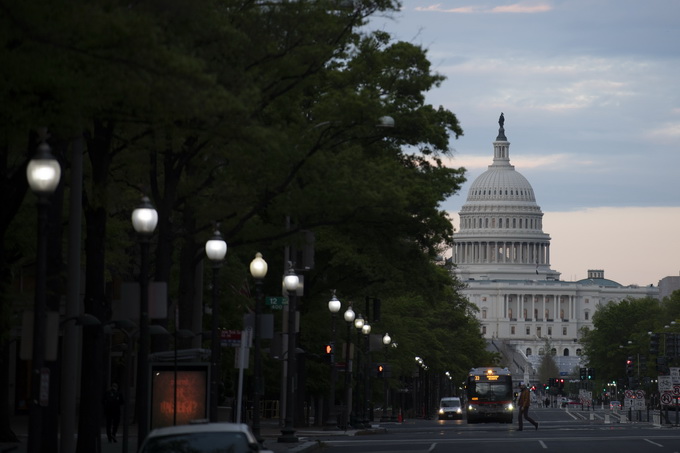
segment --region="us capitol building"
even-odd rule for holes
[[[542,230],[542,212],[529,181],[510,164],[510,144],[505,135],[503,114],[501,114],[499,132],[493,144],[494,153],[493,162],[471,185],[466,201],[460,212],[460,229],[454,236],[452,260],[455,265],[454,272],[467,287],[462,291],[479,309],[478,317],[481,324],[481,333],[489,343],[489,348],[502,354],[505,363],[517,379],[536,380],[542,354],[552,353],[562,375],[572,375],[581,362],[582,346],[579,342],[579,330],[586,325],[592,328],[592,317],[599,307],[611,301],[618,302],[626,298],[659,297],[659,287],[624,286],[605,277],[604,270],[589,270],[586,279],[570,282],[560,280],[560,272],[550,268],[550,236]],[[551,350],[546,352],[546,343]]]

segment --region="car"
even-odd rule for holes
[[[246,423],[231,423],[199,421],[186,425],[182,425],[159,428],[151,430],[137,453],[184,453],[189,451],[193,453],[213,453],[227,451],[235,453],[273,453],[262,448]]]
[[[620,401],[615,401],[615,400],[610,402],[610,410],[620,410],[622,407]]]
[[[440,399],[440,407],[438,412],[438,416],[439,420],[454,419],[459,419],[459,420],[463,418],[463,411],[461,401],[459,397],[445,397]]]

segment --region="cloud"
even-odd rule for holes
[[[567,165],[581,168],[598,165],[595,161],[588,159],[577,159],[567,154],[549,154],[545,155],[533,156],[513,155],[510,162],[518,169],[563,169]],[[492,156],[486,155],[482,156],[468,155],[457,155],[452,158],[443,160],[446,166],[455,168],[460,167],[464,167],[469,171],[477,169],[486,169],[492,162]]]
[[[659,143],[675,143],[680,136],[680,123],[665,123],[659,127],[654,129],[649,130],[645,135],[649,140]]]
[[[552,8],[549,4],[541,3],[535,4],[531,4],[524,2],[511,5],[496,7],[492,8],[491,13],[541,13],[546,12],[552,10]]]
[[[425,12],[438,12],[462,14],[480,13],[484,14],[493,13],[491,14],[502,13],[515,13],[530,14],[547,12],[553,9],[550,4],[538,2],[521,2],[515,4],[500,6],[464,6],[452,8],[446,8],[440,3],[422,7],[416,7],[415,10]]]

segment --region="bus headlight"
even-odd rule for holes
[[[514,410],[514,407],[512,403],[510,403],[506,406],[506,410],[510,411]]]
[[[477,407],[473,405],[469,405],[468,407],[468,411],[471,412],[475,412],[477,408]]]

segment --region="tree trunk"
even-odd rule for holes
[[[84,306],[85,312],[98,318],[103,323],[109,320],[111,309],[109,299],[106,294],[105,265],[105,245],[108,203],[106,197],[107,178],[111,160],[110,149],[113,126],[95,122],[93,138],[88,141],[88,149],[92,170],[91,194],[88,202],[84,208],[84,215],[86,223],[85,253],[86,257],[85,278],[85,295]],[[109,356],[105,348],[102,326],[83,327],[83,340],[79,420],[76,453],[101,453],[101,432],[102,396],[105,390],[104,373],[105,357]]]

